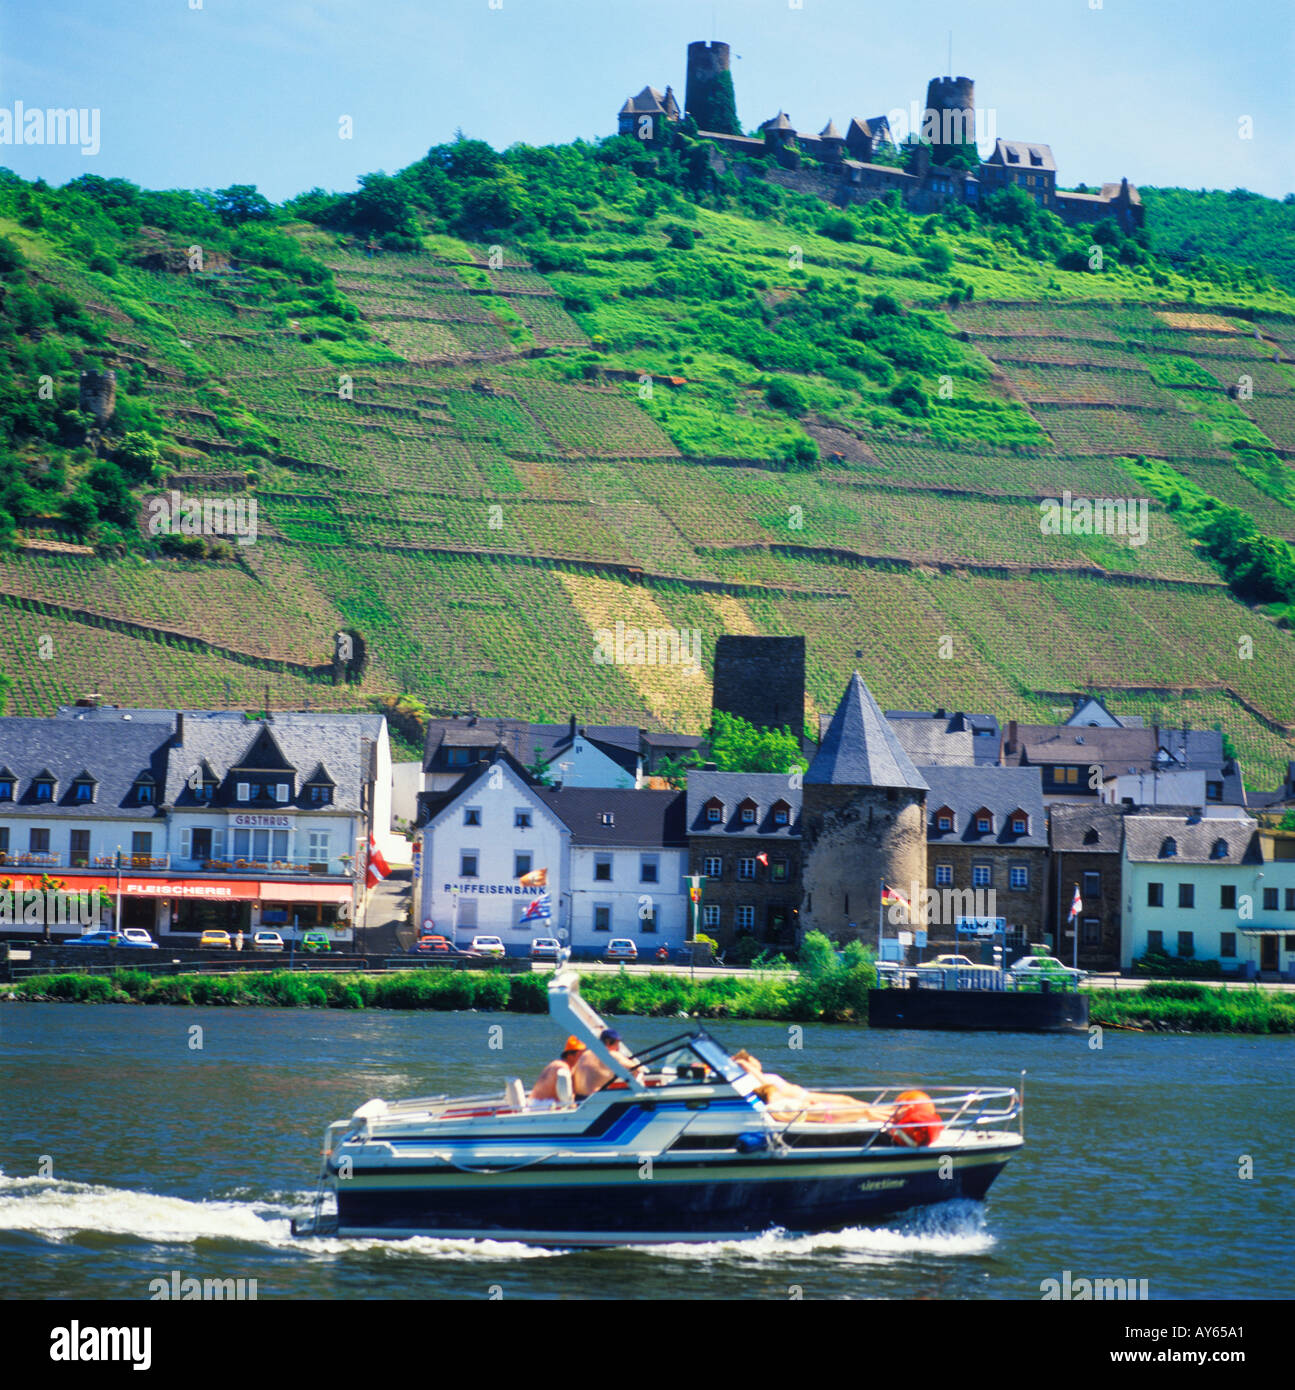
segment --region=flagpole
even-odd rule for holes
[[[884,960],[884,910],[885,880],[879,880],[881,890],[879,895],[878,910],[878,960]]]
[[[1073,933],[1073,967],[1077,972],[1078,968],[1077,960],[1078,956],[1079,926],[1079,921],[1078,916],[1074,916]],[[1076,894],[1078,893],[1078,885],[1076,882],[1075,886]],[[1072,916],[1073,914],[1073,898],[1072,900]]]

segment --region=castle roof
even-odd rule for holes
[[[1128,183],[1127,179],[1123,179],[1120,183],[1103,183],[1100,197],[1105,201],[1113,201],[1120,197],[1122,190],[1126,188],[1131,202],[1135,204],[1141,204],[1142,200],[1136,187]]]
[[[995,141],[995,148],[988,162],[1008,167],[1033,170],[1037,172],[1056,172],[1056,165],[1050,146],[1034,142],[1004,140],[1000,138]]]
[[[885,718],[857,670],[850,681],[820,747],[804,777],[804,783],[861,786],[896,787],[924,791],[930,789]]]
[[[820,139],[840,140],[842,138],[832,119],[829,119],[828,123],[819,134]]]
[[[663,114],[667,111],[665,95],[650,86],[646,86],[638,95],[627,99],[619,114],[623,115],[644,114]],[[670,99],[674,101],[672,93]]]
[[[766,121],[760,126],[761,130],[785,131],[795,134],[795,129],[785,112],[780,110],[775,117]]]

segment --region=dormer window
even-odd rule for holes
[[[33,779],[33,785],[34,799],[39,802],[53,801],[56,784],[55,779],[47,773],[42,773]]]
[[[1029,816],[1019,808],[1012,812],[1009,821],[1012,835],[1023,835],[1029,833]]]
[[[332,805],[332,786],[316,784],[309,787],[309,800],[311,805]]]
[[[1229,849],[1227,841],[1221,838],[1214,842],[1211,851],[1211,858],[1216,859],[1224,859],[1228,857]]]
[[[275,786],[275,798],[277,802],[282,803],[288,802],[291,788],[289,784],[280,783]]]
[[[470,759],[470,749],[463,747],[450,747],[445,750],[447,767],[459,767],[468,766]]]
[[[1177,845],[1176,840],[1172,837],[1166,837],[1162,842],[1160,850],[1160,858],[1169,858],[1177,856]]]
[[[77,779],[73,784],[73,800],[77,803],[93,803],[96,785],[93,779]]]
[[[599,823],[604,826],[614,826],[614,813],[607,811],[599,813]]]
[[[952,832],[955,826],[955,814],[952,808],[946,806],[942,806],[934,812],[934,824],[937,832]]]
[[[743,803],[740,809],[740,820],[743,825],[755,825],[757,816],[757,808],[754,802],[748,801]]]
[[[0,780],[0,801],[9,801],[13,800],[14,788],[14,784],[12,780]]]
[[[135,802],[139,805],[150,805],[154,803],[155,787],[152,781],[141,779],[134,784],[133,791]]]
[[[781,800],[773,804],[772,812],[774,825],[785,826],[790,823],[790,805]]]
[[[213,798],[215,789],[214,783],[207,781],[203,781],[197,787],[193,788],[193,792],[195,800],[206,803],[211,802]]]
[[[236,784],[236,800],[239,802],[248,802],[250,798],[250,784],[246,782],[241,782]]]
[[[721,823],[723,815],[723,803],[716,799],[713,799],[706,804],[705,813],[705,817],[708,824],[717,824]]]
[[[983,834],[993,832],[993,814],[988,808],[982,807],[974,814],[974,826],[977,833]]]

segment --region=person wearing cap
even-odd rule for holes
[[[564,1070],[574,1083],[574,1069],[581,1056],[587,1052],[586,1046],[576,1035],[570,1035],[559,1058],[551,1062],[544,1068],[531,1092],[530,1098],[533,1105],[538,1102],[546,1102],[552,1105],[558,1103],[558,1077]]]
[[[616,1079],[616,1074],[588,1049],[584,1049],[573,1069],[573,1080],[577,1099],[583,1099],[595,1093],[608,1083]],[[634,1069],[637,1061],[626,1047],[619,1033],[611,1028],[604,1030],[600,1037],[602,1044],[629,1068]],[[644,1069],[639,1065],[634,1073],[639,1076]]]

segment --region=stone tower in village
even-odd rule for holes
[[[853,675],[821,745],[804,777],[802,814],[803,900],[800,917],[802,931],[819,930],[837,940],[858,939],[876,943],[883,883],[911,898],[913,884],[926,885],[925,793],[929,790],[857,671]]]
[[[687,54],[687,71],[685,95],[685,114],[693,117],[699,129],[730,135],[741,135],[742,131],[738,122],[730,67],[731,63],[730,47],[727,43],[698,41],[689,44]]]
[[[966,76],[933,78],[929,83],[922,129],[918,132],[924,140],[928,137],[927,121],[939,122],[929,131],[933,162],[944,165],[963,145],[974,146],[976,137],[975,122],[974,81]]]
[[[759,727],[774,729],[787,727],[800,739],[805,719],[805,637],[801,636],[757,636],[725,634],[716,639],[712,709],[736,715]]]

